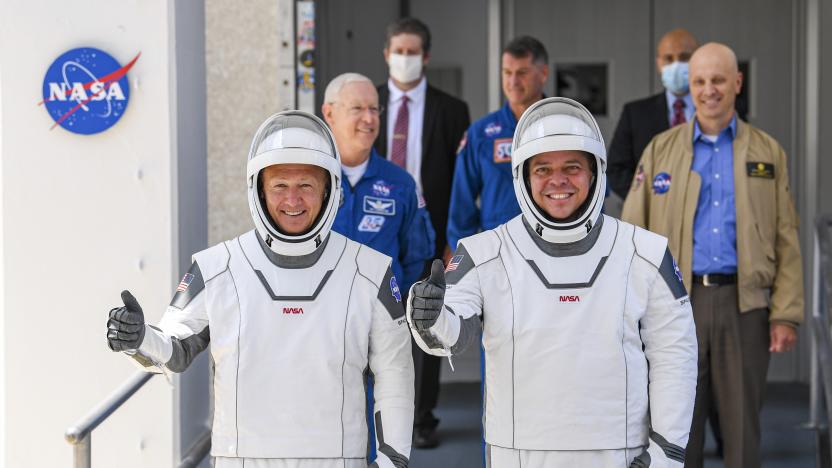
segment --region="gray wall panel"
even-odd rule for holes
[[[476,120],[487,113],[487,50],[485,46],[487,38],[487,0],[460,0],[451,2],[440,0],[419,0],[411,3],[410,14],[426,23],[431,30],[432,44],[430,67],[460,67],[462,71],[462,92],[460,98],[468,103],[472,120]]]
[[[828,112],[832,107],[832,6],[827,2],[820,1],[821,16],[820,39],[820,97],[819,138],[819,176],[818,211],[822,213],[832,213],[832,184],[827,182],[832,179],[832,118]]]
[[[605,139],[609,143],[622,107],[626,102],[649,95],[651,91],[649,87],[651,74],[655,73],[653,55],[644,51],[651,49],[649,0],[630,1],[600,0],[588,2],[533,0],[515,0],[514,21],[510,28],[514,30],[514,36],[529,34],[542,41],[550,55],[550,64],[560,62],[609,62],[609,101],[608,117],[597,117]],[[554,75],[547,85],[546,92],[551,96],[554,92]]]
[[[206,122],[205,29],[205,7],[202,0],[180,0],[172,5],[175,9],[176,99],[176,123],[178,198],[178,256],[180,276],[187,272],[191,264],[191,255],[208,247],[207,145]],[[186,453],[200,435],[210,428],[209,413],[210,402],[209,393],[208,360],[207,351],[193,362],[187,372],[180,375],[177,399],[180,456]]]
[[[386,0],[358,0],[346,2],[337,0],[321,0],[316,3],[316,24],[318,63],[316,82],[316,113],[320,114],[320,108],[326,86],[331,79],[342,73],[355,72],[368,76],[375,83],[384,82],[387,78],[387,67],[383,57],[386,24],[398,17],[399,11],[398,2]]]

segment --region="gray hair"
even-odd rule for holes
[[[331,104],[337,101],[337,99],[343,87],[349,83],[358,82],[364,82],[374,87],[373,82],[367,77],[358,73],[347,72],[337,76],[329,82],[325,90],[324,99],[324,103]]]

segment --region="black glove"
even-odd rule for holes
[[[124,306],[111,309],[109,313],[109,318],[107,324],[107,336],[108,344],[111,350],[116,351],[134,350],[138,349],[143,340],[145,332],[145,323],[142,309],[135,298],[129,291],[126,290],[121,292],[121,296]]]
[[[628,468],[645,468],[649,467],[651,463],[651,459],[650,455],[646,449],[640,454],[633,459]]]
[[[441,260],[435,259],[432,264],[430,276],[429,278],[416,283],[411,290],[412,299],[411,300],[412,311],[411,316],[413,323],[417,330],[426,330],[435,324],[441,312],[446,287],[443,264]]]

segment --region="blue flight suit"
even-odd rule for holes
[[[435,234],[423,198],[417,191],[415,181],[406,171],[379,156],[373,148],[365,174],[352,188],[346,176],[342,177],[343,200],[332,227],[334,231],[392,257],[392,269],[403,295],[407,294],[411,285],[418,280],[424,269],[425,262],[434,257]]]
[[[517,121],[507,102],[502,108],[474,122],[467,131],[458,151],[452,190],[447,231],[448,244],[454,251],[459,240],[479,232],[497,227],[521,213],[515,196],[511,171],[511,145]],[[480,200],[480,207],[476,204],[478,196]]]

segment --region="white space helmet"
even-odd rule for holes
[[[576,101],[561,97],[553,97],[539,101],[527,109],[519,120],[512,143],[512,170],[515,193],[524,218],[545,241],[556,243],[574,242],[585,237],[600,217],[606,189],[606,150],[601,132],[594,118],[586,108]],[[596,174],[587,199],[568,220],[555,220],[546,213],[534,202],[528,187],[524,165],[534,156],[547,151],[578,150],[594,155],[596,164]]]
[[[247,176],[249,207],[257,231],[269,247],[278,254],[296,256],[310,254],[323,242],[330,230],[336,216],[341,196],[341,161],[332,135],[326,124],[314,115],[300,111],[285,111],[270,116],[258,129],[252,142],[247,163]],[[269,214],[264,200],[260,195],[259,175],[263,169],[276,164],[306,164],[318,166],[328,171],[329,177],[327,193],[324,198],[320,213],[310,229],[301,234],[293,235],[281,231],[274,222]]]

